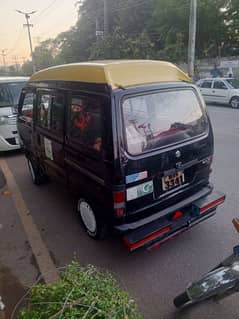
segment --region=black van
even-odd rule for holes
[[[124,241],[131,251],[144,245],[153,250],[161,243],[213,215],[218,205],[224,202],[225,195],[214,191],[209,179],[213,155],[213,133],[204,102],[197,88],[183,72],[170,63],[157,61],[106,61],[63,65],[40,71],[33,75],[22,92],[19,105],[18,126],[21,143],[24,148],[33,182],[40,185],[48,177],[56,179],[64,184],[76,194],[78,199],[77,210],[89,235],[94,238],[102,238],[111,227],[123,234]]]

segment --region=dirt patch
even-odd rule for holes
[[[6,183],[6,180],[4,175],[0,167],[0,189],[4,187]]]
[[[15,306],[20,299],[26,292],[26,290],[21,284],[15,276],[11,273],[9,269],[0,265],[0,295],[5,306],[5,319],[10,319],[11,315],[12,312]],[[1,319],[1,314],[0,317]]]

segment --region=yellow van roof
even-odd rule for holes
[[[148,60],[117,60],[113,61],[102,61],[78,63],[57,66],[42,70],[34,74],[30,79],[30,81],[46,81],[50,80],[67,81],[78,81],[82,82],[108,84],[113,89],[121,87],[125,87],[143,84],[178,81],[182,81],[191,82],[190,78],[182,71],[173,64],[168,62]]]

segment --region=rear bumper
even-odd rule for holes
[[[146,246],[149,250],[153,250],[157,248],[164,242],[183,232],[197,224],[214,215],[216,211],[217,206],[221,204],[225,201],[225,194],[215,191],[207,193],[205,189],[204,191],[206,195],[202,196],[195,196],[203,193],[203,191],[198,192],[186,200],[180,202],[176,205],[169,207],[166,212],[165,210],[159,213],[159,217],[141,225],[139,227],[135,227],[137,223],[142,222],[140,221],[132,224],[127,224],[114,227],[119,231],[124,232],[124,241],[130,251],[134,250],[141,247]]]

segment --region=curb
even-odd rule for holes
[[[12,199],[17,212],[28,240],[31,247],[32,252],[35,258],[41,274],[43,279],[46,284],[58,282],[60,278],[58,272],[52,259],[49,251],[42,239],[37,227],[29,210],[22,196],[21,192],[11,171],[10,170],[6,161],[0,158],[0,172],[1,168],[6,178],[7,184],[12,195]]]

